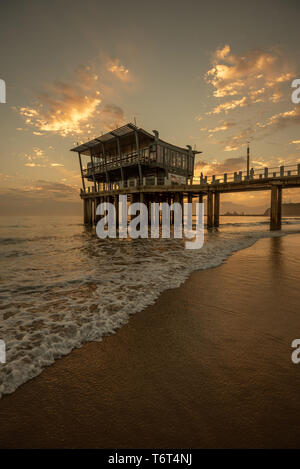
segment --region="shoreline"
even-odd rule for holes
[[[39,375],[18,388],[13,394],[4,396],[0,401],[1,434],[0,448],[41,448],[45,447],[72,448],[151,448],[252,447],[280,447],[282,442],[287,447],[293,447],[299,439],[300,428],[297,422],[300,412],[294,395],[286,397],[294,411],[288,413],[290,430],[277,428],[275,436],[273,431],[277,422],[278,408],[270,402],[270,384],[276,381],[271,369],[260,370],[262,356],[264,367],[266,358],[272,356],[272,347],[281,331],[277,323],[256,315],[257,309],[261,307],[265,314],[272,315],[284,297],[272,287],[272,295],[267,295],[269,303],[265,312],[260,300],[267,293],[266,274],[257,273],[256,259],[263,272],[266,267],[263,257],[265,250],[283,244],[290,239],[300,246],[300,236],[261,238],[250,247],[234,253],[222,264],[217,267],[192,272],[189,277],[180,287],[163,291],[154,304],[136,314],[114,334],[106,337],[100,342],[87,343],[58,360]],[[296,367],[290,363],[290,342],[283,348],[287,356],[282,363],[282,348],[275,347],[275,354],[280,361],[280,372],[292,376],[300,386]],[[288,314],[295,315],[300,296],[294,286],[295,278],[289,287],[295,297]],[[255,405],[249,389],[255,392],[256,398],[262,389],[269,399]],[[222,283],[231,292],[231,298],[220,291]],[[257,339],[257,333],[267,347],[261,356],[261,345]],[[249,319],[254,311],[258,325],[254,326]],[[255,284],[257,290],[255,297],[250,293]],[[225,431],[230,423],[232,428],[229,434]],[[265,343],[265,337],[271,338],[271,343]],[[277,267],[271,263],[268,267],[278,269],[278,258]],[[247,276],[243,271],[244,264],[248,270]],[[255,427],[261,419],[265,424]],[[238,277],[243,284],[235,285]],[[280,276],[277,271],[276,280],[280,283]],[[291,331],[298,329],[291,323]],[[264,427],[273,414],[273,420]],[[275,404],[279,401],[275,391]]]
[[[209,255],[210,260],[207,264],[207,258],[204,254],[204,265],[202,264],[200,269],[198,264],[190,263],[190,259],[185,259],[185,264],[181,266],[180,275],[172,278],[168,272],[167,281],[162,285],[156,282],[156,286],[155,291],[144,297],[141,304],[136,302],[133,311],[122,311],[117,321],[105,321],[105,331],[96,329],[96,335],[93,329],[96,325],[91,324],[88,334],[84,339],[80,337],[78,342],[69,346],[68,340],[59,343],[59,353],[56,354],[57,343],[56,338],[54,343],[48,342],[48,353],[46,357],[43,350],[39,351],[38,355],[42,352],[43,362],[43,366],[33,361],[32,363],[36,368],[30,370],[29,375],[20,368],[14,369],[13,383],[9,382],[0,387],[0,401],[2,396],[13,393],[21,386],[40,375],[46,368],[50,366],[63,357],[68,355],[73,351],[92,341],[99,342],[103,340],[106,336],[114,334],[121,328],[129,322],[131,317],[149,306],[154,304],[162,293],[167,290],[179,288],[189,277],[194,272],[215,268],[221,265],[235,253],[248,248],[255,244],[259,239],[273,237],[282,237],[291,234],[295,234],[298,232],[266,232],[262,231],[254,236],[250,232],[250,238],[246,236],[236,245],[237,238],[232,246],[228,245],[229,249],[225,248],[225,252],[221,250],[216,256]],[[202,255],[205,250],[205,247],[199,254],[199,261],[203,263]],[[216,250],[218,251],[220,240],[216,239],[217,241]],[[90,333],[92,333],[94,340],[90,339]],[[210,245],[209,240],[205,245]],[[16,382],[14,376],[18,377]]]

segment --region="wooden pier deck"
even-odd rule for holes
[[[188,184],[177,184],[171,185],[167,179],[159,181],[157,177],[149,178],[143,178],[141,184],[139,178],[111,183],[101,183],[82,189],[80,194],[84,204],[84,223],[89,224],[97,223],[96,208],[98,204],[105,201],[114,203],[117,209],[119,195],[127,195],[130,201],[140,201],[148,204],[149,208],[151,202],[161,203],[166,201],[170,203],[177,202],[183,204],[185,197],[191,203],[196,197],[200,203],[207,199],[207,229],[219,227],[220,205],[221,194],[241,192],[260,191],[270,191],[270,230],[281,230],[282,207],[282,190],[300,187],[300,163],[286,167],[282,166],[277,168],[252,170],[250,175],[244,172],[237,172],[220,176],[203,177],[199,178],[194,177]]]

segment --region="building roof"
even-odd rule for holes
[[[143,129],[139,128],[131,123],[125,125],[107,133],[99,137],[87,142],[73,148],[70,150],[72,151],[81,153],[87,150],[89,150],[96,146],[100,143],[107,143],[112,141],[117,138],[126,136],[137,131],[140,133],[146,134],[149,137],[153,138],[153,135],[149,133]]]
[[[156,137],[147,131],[141,128],[138,128],[135,124],[129,123],[125,125],[107,133],[102,135],[99,137],[92,140],[79,145],[70,150],[74,152],[84,153],[89,155],[91,150],[95,147],[101,144],[109,143],[120,137],[124,137],[129,135],[135,132],[137,132],[153,139]],[[185,151],[189,151],[185,148],[179,147],[173,144],[169,144],[159,138],[159,142],[169,145],[172,147]],[[197,151],[193,151],[194,154],[201,153]]]

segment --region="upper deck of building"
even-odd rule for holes
[[[123,126],[85,143],[76,146],[70,150],[76,152],[81,156],[85,156],[89,157],[86,167],[82,166],[82,176],[90,180],[94,178],[98,181],[102,181],[106,179],[114,180],[137,176],[138,173],[140,177],[147,175],[150,170],[156,169],[157,175],[162,172],[166,177],[169,172],[188,178],[193,176],[195,154],[201,152],[193,151],[190,146],[183,148],[165,141],[159,137],[159,132],[155,130],[151,133],[130,123]]]

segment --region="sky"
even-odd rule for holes
[[[191,145],[202,152],[196,159],[196,174],[220,174],[245,169],[247,140],[251,147],[251,167],[268,167],[300,163],[300,104],[293,104],[291,82],[300,77],[299,22],[300,6],[299,0],[221,1],[125,1],[104,2],[97,0],[54,0],[50,2],[43,0],[1,0],[0,45],[0,79],[5,80],[7,91],[6,104],[0,104],[0,193],[0,214],[81,214],[79,193],[81,182],[77,155],[68,151],[78,142],[89,140],[124,123],[136,121],[137,125],[150,131],[157,129],[163,139],[181,146]],[[256,192],[222,196],[223,207],[240,209],[251,213],[260,212],[269,206],[269,194]],[[284,191],[284,201],[300,202],[300,190]]]

